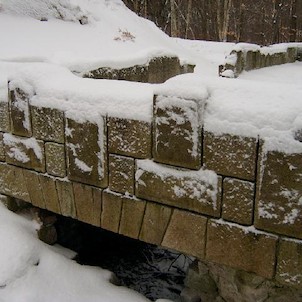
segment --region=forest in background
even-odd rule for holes
[[[274,43],[289,42],[302,42],[302,0],[258,0],[254,1],[248,0],[124,0],[125,4],[139,15],[151,20],[166,33],[173,37],[182,37],[180,38],[220,41],[256,43],[262,45],[269,45]]]

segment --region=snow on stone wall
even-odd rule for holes
[[[293,253],[289,260],[285,250],[301,249],[302,243],[302,186],[301,177],[302,173],[301,148],[293,149],[291,153],[272,149],[269,140],[231,134],[216,133],[203,128],[204,110],[209,97],[205,90],[201,95],[174,95],[170,90],[154,96],[153,118],[132,119],[110,115],[110,111],[103,111],[84,102],[71,103],[66,107],[66,101],[39,101],[39,93],[32,91],[40,87],[23,85],[12,80],[9,87],[9,101],[1,102],[0,119],[0,193],[27,201],[36,206],[98,226],[120,234],[177,250],[207,260],[257,274],[268,279],[277,279],[280,283],[301,287],[301,279],[297,277],[297,265],[301,271],[300,253]],[[290,244],[284,243],[281,250],[277,248],[277,242],[286,238],[293,238]],[[21,107],[15,103],[22,103]]]

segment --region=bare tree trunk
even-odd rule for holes
[[[177,20],[176,5],[175,0],[170,0],[170,6],[171,30],[171,36],[173,37],[177,37],[178,35]]]
[[[188,33],[190,29],[191,26],[190,21],[191,23],[192,7],[192,0],[188,0],[187,10],[186,25],[185,38],[188,38]]]
[[[219,40],[222,41],[227,41],[227,35],[229,26],[230,14],[230,9],[232,4],[232,0],[217,0],[217,20],[218,30]]]
[[[290,14],[291,19],[290,26],[290,37],[289,41],[292,42],[298,41],[297,40],[297,1],[295,0],[292,1],[291,10],[291,14]]]

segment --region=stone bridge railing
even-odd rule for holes
[[[295,62],[297,60],[302,61],[302,43],[297,43],[277,44],[266,47],[261,47],[257,45],[253,44],[242,43],[238,43],[231,52],[225,59],[225,63],[219,66],[219,75],[223,77],[236,78],[244,71],[248,71],[278,65]]]
[[[203,260],[229,266],[275,280],[283,284],[302,288],[302,153],[284,153],[267,149],[265,141],[252,137],[244,137],[228,134],[216,134],[203,130],[202,120],[205,100],[191,100],[169,95],[154,95],[154,113],[152,122],[126,119],[108,116],[85,120],[80,113],[73,115],[56,108],[41,107],[31,102],[31,96],[10,81],[9,86],[9,102],[0,102],[0,193],[31,203],[36,206],[127,236],[180,251]]]

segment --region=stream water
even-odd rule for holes
[[[80,222],[69,218],[58,216],[56,227],[58,234],[58,243],[63,246],[73,250],[77,253],[76,261],[81,264],[101,267],[109,270],[115,273],[121,285],[134,289],[153,301],[159,298],[171,299],[172,301],[179,302],[181,290],[184,288],[184,280],[187,268],[193,259],[173,251],[167,250],[113,233]]]

